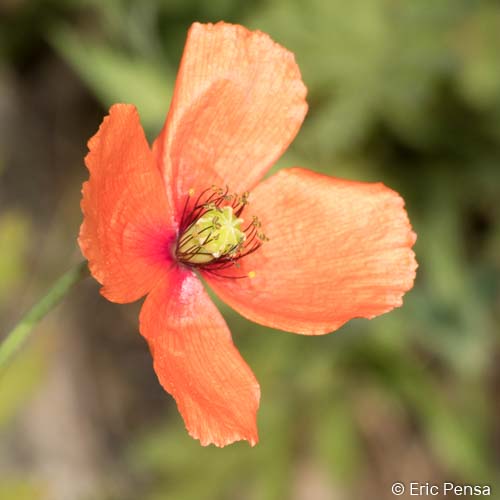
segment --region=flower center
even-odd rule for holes
[[[178,244],[177,255],[182,257],[183,263],[202,264],[212,262],[222,256],[228,257],[236,254],[246,238],[245,233],[240,229],[244,219],[236,217],[232,206],[225,206],[221,208],[217,207],[209,209],[199,218],[193,223],[188,228],[181,237]]]
[[[257,250],[267,238],[260,230],[261,224],[257,217],[252,217],[250,222],[245,223],[244,219],[240,217],[248,202],[249,193],[245,192],[241,195],[233,194],[228,194],[228,189],[224,190],[215,186],[204,191],[195,199],[193,188],[190,190],[185,203],[179,229],[179,238],[177,242],[176,255],[178,261],[191,267],[198,267],[222,277],[242,278],[255,276],[255,271],[251,271],[243,276],[228,275],[220,272],[233,266],[239,267],[238,261],[245,256]]]

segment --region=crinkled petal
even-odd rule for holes
[[[240,192],[250,189],[283,153],[297,133],[307,111],[306,90],[293,54],[271,40],[267,34],[258,31],[252,32],[241,26],[221,23],[215,25],[194,23],[189,31],[169,113],[164,129],[159,138],[166,177],[172,176],[177,204],[181,206],[189,188],[199,192],[213,184],[223,187],[228,184],[232,192]]]
[[[131,105],[118,104],[113,106],[97,132],[88,143],[90,151],[84,160],[90,172],[90,179],[83,185],[81,206],[84,216],[78,241],[83,254],[88,259],[91,273],[103,286],[101,293],[110,300],[123,303],[136,300],[150,291],[171,261],[171,247],[174,236],[172,212],[168,205],[163,180],[141,126],[137,110]]]
[[[148,341],[154,360],[154,368],[161,384],[175,399],[188,431],[192,437],[199,439],[202,445],[214,444],[218,446],[224,446],[238,440],[247,440],[253,447],[258,441],[256,418],[260,395],[259,386],[251,370],[242,358],[232,341],[228,327],[196,276],[190,271],[172,267],[169,276],[162,280],[146,298],[140,317],[140,331]]]
[[[416,238],[408,220],[402,197],[379,182],[374,184],[348,181],[321,175],[299,168],[284,170],[260,184],[251,194],[250,203],[251,212],[260,218],[263,230],[269,239],[256,252],[241,259],[241,267],[225,270],[226,274],[245,276],[250,272],[255,272],[255,278],[232,279],[217,277],[205,271],[204,277],[221,299],[250,320],[275,328],[303,334],[322,334],[335,330],[347,321],[355,317],[372,318],[401,305],[403,294],[413,286],[417,266],[412,248]]]

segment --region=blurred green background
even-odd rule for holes
[[[310,111],[301,132],[278,166],[299,165],[341,177],[382,182],[402,193],[418,238],[416,251],[420,266],[415,287],[406,297],[404,307],[375,320],[354,320],[333,335],[309,338],[270,330],[251,324],[221,305],[238,347],[261,383],[262,397],[259,424],[261,442],[255,449],[242,442],[223,449],[203,448],[188,436],[174,404],[157,383],[146,344],[137,333],[139,304],[120,306],[104,301],[92,279],[75,289],[65,303],[43,321],[24,350],[0,376],[0,500],[157,500],[162,499],[313,500],[390,499],[394,480],[490,484],[493,498],[500,498],[500,3],[492,0],[182,0],[0,0],[0,336],[5,334],[60,273],[82,259],[75,242],[80,222],[80,187],[87,174],[83,161],[87,139],[94,133],[107,109],[114,102],[136,103],[150,139],[159,131],[167,111],[187,28],[194,21],[231,21],[262,30],[295,53],[309,92]]]

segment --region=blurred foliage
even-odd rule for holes
[[[0,438],[8,433],[13,421],[22,411],[24,406],[36,390],[40,382],[44,363],[44,352],[40,347],[40,343],[34,342],[25,349],[22,356],[16,358],[5,368],[0,370]],[[26,279],[26,259],[29,240],[30,223],[26,215],[16,211],[8,211],[0,215],[0,313],[3,317],[5,304],[13,303],[12,294],[17,292],[18,284]],[[27,480],[21,475],[11,475],[0,469],[0,500],[34,500],[41,499],[40,485]]]
[[[169,102],[172,92],[168,85],[172,78],[161,61],[149,61],[145,58],[136,58],[130,57],[117,50],[109,49],[105,43],[93,44],[82,40],[69,29],[62,28],[53,34],[52,40],[54,45],[81,76],[84,81],[95,91],[97,96],[105,103],[111,103],[119,101],[132,102],[140,109],[142,120],[149,130],[160,127],[165,117],[165,111],[159,103]]]
[[[361,498],[376,470],[397,470],[403,462],[416,474],[412,479],[426,481],[429,469],[442,479],[489,484],[499,489],[498,415],[500,290],[500,4],[491,0],[342,0],[180,1],[85,0],[11,1],[1,7],[7,22],[1,27],[1,46],[7,62],[20,67],[28,63],[35,43],[47,43],[72,68],[105,108],[117,101],[135,102],[151,138],[159,131],[168,107],[186,30],[192,21],[226,20],[261,29],[295,53],[309,92],[310,113],[300,134],[280,165],[298,164],[334,175],[369,181],[381,180],[403,194],[418,237],[416,251],[420,266],[416,287],[406,298],[404,308],[372,321],[353,321],[334,335],[309,339],[271,331],[244,321],[220,304],[236,342],[261,383],[260,443],[254,450],[241,443],[225,449],[203,449],[185,433],[180,416],[173,410],[132,437],[126,462],[141,489],[140,499],[291,499],[304,460],[326,470],[332,491],[344,491],[346,498]],[[22,247],[22,221],[13,224],[9,216],[0,218],[3,237],[10,244],[0,244],[0,295],[8,286],[10,273],[22,274],[13,242]],[[407,450],[413,446],[423,450],[424,464]],[[21,390],[22,379],[13,384]]]
[[[40,490],[40,485],[26,481],[26,478],[21,477],[14,479],[8,479],[2,478],[2,482],[0,484],[0,500],[41,500],[44,498]]]
[[[24,350],[23,355],[15,358],[9,366],[0,371],[0,393],[2,396],[2,404],[0,408],[0,435],[5,428],[6,429],[16,415],[22,408],[22,406],[34,391],[40,381],[44,366],[43,351],[37,343]]]
[[[24,276],[24,259],[26,255],[26,248],[28,244],[29,230],[29,223],[26,217],[17,212],[7,212],[0,215],[0,274],[1,278],[0,285],[0,304],[10,294],[15,283],[21,280]]]
[[[0,370],[0,394],[1,398],[0,411],[0,440],[8,434],[14,422],[16,417],[20,415],[24,407],[33,395],[43,378],[46,362],[46,349],[43,349],[41,343],[36,341],[29,344],[27,348],[23,350],[23,355],[16,358],[4,368]],[[41,500],[46,498],[43,485],[40,481],[36,482],[19,473],[15,474],[6,470],[0,470],[0,500]]]

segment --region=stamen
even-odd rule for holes
[[[245,275],[228,275],[219,272],[233,267],[238,268],[240,259],[256,251],[268,239],[262,231],[259,219],[255,216],[243,227],[244,220],[240,216],[248,203],[249,193],[245,192],[240,195],[235,193],[230,194],[227,185],[224,190],[214,185],[201,192],[194,201],[193,197],[195,193],[194,188],[189,189],[181,219],[179,230],[180,236],[177,243],[176,254],[179,261],[191,267],[199,267],[219,277],[236,278],[255,278],[256,272],[252,270]]]

